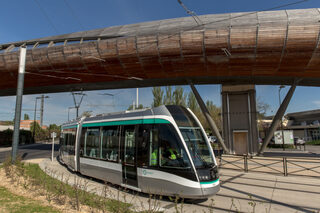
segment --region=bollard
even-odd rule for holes
[[[247,174],[248,170],[248,162],[247,155],[245,155],[244,158],[244,172],[246,172]]]
[[[284,176],[288,176],[287,163],[287,158],[285,157],[283,157],[283,164]]]

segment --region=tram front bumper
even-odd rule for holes
[[[209,197],[213,195],[214,195],[219,192],[220,188],[220,183],[219,178],[218,180],[210,182],[202,182],[200,183],[203,195],[203,197]]]

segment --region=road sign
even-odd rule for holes
[[[55,138],[57,136],[56,133],[57,132],[52,132],[51,134],[51,138]]]

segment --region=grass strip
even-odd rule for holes
[[[53,194],[54,198],[62,199],[66,196],[74,201],[75,208],[79,210],[79,206],[80,204],[88,206],[96,209],[105,210],[112,212],[130,212],[130,204],[125,203],[115,200],[110,199],[93,194],[80,189],[81,186],[72,186],[62,182],[48,175],[44,172],[42,170],[37,164],[22,164],[25,171],[26,176],[31,179],[33,185],[38,185],[42,187],[47,191]]]
[[[5,188],[4,187],[0,187],[0,212],[21,213],[45,212],[52,213],[58,213],[59,211],[49,206],[40,205],[37,201],[21,196],[16,195],[10,192]]]

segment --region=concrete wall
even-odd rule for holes
[[[13,130],[14,126],[12,125],[0,125],[0,131],[3,131],[9,129]]]

